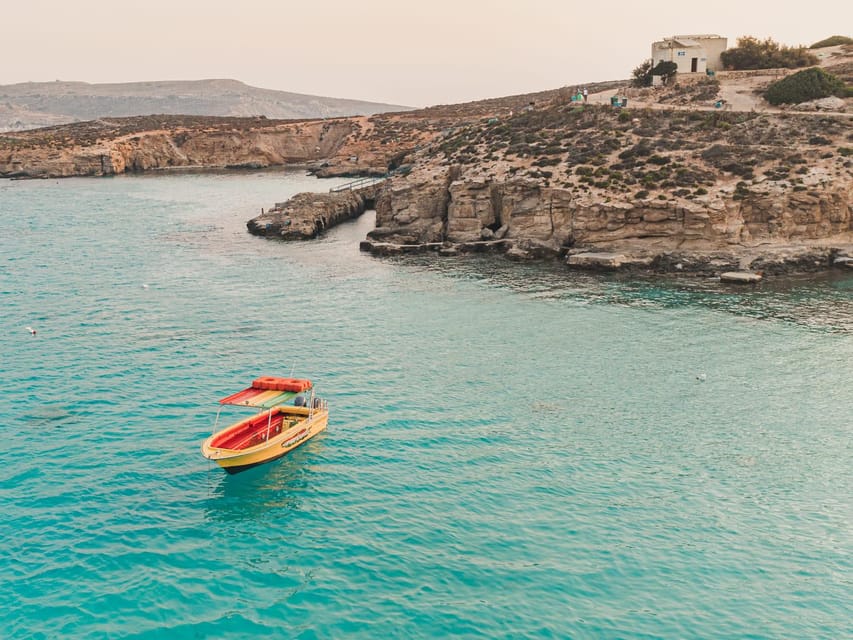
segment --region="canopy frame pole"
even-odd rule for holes
[[[268,441],[269,439],[271,428],[271,423],[272,413],[273,407],[270,407],[268,415],[268,422],[266,436],[265,440]]]
[[[218,422],[222,408],[221,404],[217,411],[215,420],[212,433],[216,433],[217,429]]]

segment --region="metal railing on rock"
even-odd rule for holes
[[[358,189],[365,188],[384,182],[389,177],[387,174],[383,176],[372,176],[360,178],[344,184],[329,189],[332,193]]]

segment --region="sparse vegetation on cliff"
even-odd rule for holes
[[[720,81],[715,77],[704,77],[699,80],[681,84],[677,82],[658,98],[660,103],[677,103],[681,104],[700,103],[707,103],[713,100],[720,92]]]
[[[512,176],[539,179],[545,186],[557,185],[578,193],[601,193],[601,198],[640,191],[643,196],[690,200],[708,193],[709,188],[723,184],[733,176],[742,181],[760,180],[790,189],[792,170],[826,157],[825,147],[842,138],[844,121],[793,116],[773,117],[752,113],[720,111],[666,111],[654,109],[619,110],[601,106],[555,104],[550,107],[522,113],[498,122],[469,125],[447,136],[439,146],[434,161],[499,180]],[[741,187],[739,197],[746,193]]]
[[[653,65],[653,61],[650,59],[646,59],[632,71],[632,86],[637,87],[647,87],[652,85],[652,76],[651,72]]]

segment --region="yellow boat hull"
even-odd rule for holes
[[[241,427],[248,420],[243,420],[215,433],[205,440],[202,445],[202,454],[207,458],[214,461],[228,473],[234,474],[252,467],[278,459],[326,429],[328,421],[328,408],[316,409],[312,411],[307,408],[288,407],[281,410],[287,417],[297,419],[296,423],[278,433],[272,433],[267,440],[244,448],[234,449],[213,446],[213,442],[221,439],[228,432]]]

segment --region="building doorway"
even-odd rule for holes
[[[696,73],[698,69],[698,58],[692,58],[691,61],[691,73]]]

